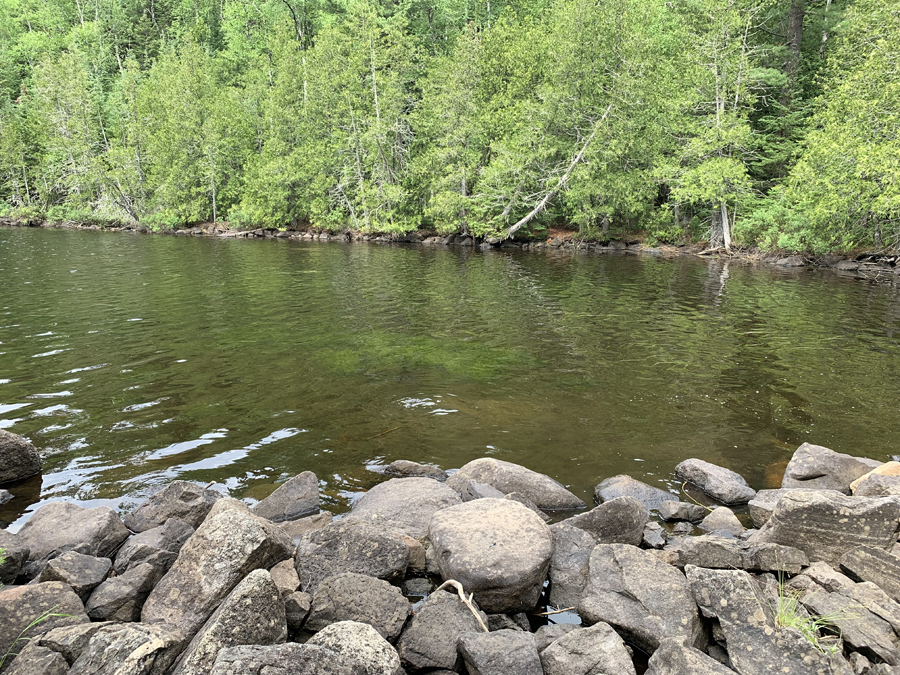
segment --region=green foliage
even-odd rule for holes
[[[798,631],[811,645],[824,654],[831,655],[839,653],[842,648],[842,643],[840,639],[827,639],[821,634],[824,632],[840,636],[841,632],[836,622],[848,617],[843,614],[812,616],[803,608],[799,597],[800,593],[786,587],[780,579],[778,595],[774,607],[776,628],[788,628]]]

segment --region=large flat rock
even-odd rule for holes
[[[30,549],[29,561],[38,561],[49,558],[83,544],[91,556],[108,557],[131,535],[114,510],[108,507],[87,508],[68,502],[59,501],[47,504],[39,508],[19,531],[18,536],[22,543]]]

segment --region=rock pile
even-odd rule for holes
[[[597,486],[593,510],[550,477],[492,458],[475,460],[449,476],[435,467],[395,461],[387,480],[366,493],[343,518],[319,511],[318,479],[308,471],[290,480],[253,507],[185,481],[174,481],[122,519],[112,510],[55,502],[39,508],[16,535],[0,530],[0,547],[6,550],[1,577],[0,617],[0,670],[8,675],[264,675],[611,675],[767,675],[900,675],[900,501],[893,491],[899,468],[805,444],[795,452],[780,489],[755,492],[738,473],[694,458],[680,463],[673,473],[721,505],[711,508],[678,501],[674,492],[624,476],[609,477]]]

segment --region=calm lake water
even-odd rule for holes
[[[568,255],[331,243],[187,238],[0,228],[0,426],[33,439],[46,456],[43,476],[9,488],[17,498],[0,509],[0,522],[17,528],[42,501],[63,498],[128,509],[154,488],[175,478],[220,483],[238,498],[260,499],[288,477],[309,469],[319,476],[326,502],[337,512],[383,477],[373,470],[395,459],[411,459],[453,468],[485,454],[519,463],[557,478],[587,501],[601,479],[623,472],[679,491],[672,470],[683,458],[700,457],[738,470],[757,488],[776,486],[789,455],[803,440],[884,460],[898,452],[900,293],[896,288],[809,270],[786,271],[686,258]]]

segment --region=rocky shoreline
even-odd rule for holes
[[[575,235],[550,237],[545,240],[526,238],[474,237],[460,234],[440,235],[434,232],[420,231],[401,234],[367,233],[349,230],[334,232],[312,229],[304,230],[264,228],[249,230],[233,230],[222,224],[215,224],[155,231],[142,225],[105,226],[83,223],[0,218],[0,227],[26,227],[183,236],[196,236],[234,238],[286,239],[304,241],[331,241],[349,243],[400,244],[430,246],[453,246],[483,250],[498,249],[551,252],[574,254],[634,254],[658,257],[697,256],[771,265],[784,269],[811,267],[833,270],[842,276],[885,282],[893,282],[900,277],[900,256],[880,253],[865,253],[851,257],[836,255],[815,257],[793,254],[763,254],[755,251],[726,253],[722,250],[704,250],[698,247],[665,245],[657,247],[647,246],[638,239],[612,239],[605,242],[579,240]]]
[[[450,474],[435,466],[397,460],[386,469],[386,480],[365,493],[342,518],[320,510],[318,479],[308,471],[288,480],[253,507],[200,485],[175,480],[123,517],[108,507],[86,508],[69,502],[52,502],[38,509],[16,535],[1,530],[0,649],[1,671],[13,675],[378,675],[467,673],[471,675],[763,675],[884,675],[900,673],[900,464],[855,457],[804,442],[787,466],[781,489],[754,491],[739,474],[699,459],[687,459],[673,473],[719,506],[709,508],[623,474],[597,484],[593,509],[549,477],[492,457],[475,460]],[[0,480],[34,471],[37,452],[28,440],[0,431]],[[746,506],[753,527],[747,529],[730,507]]]

